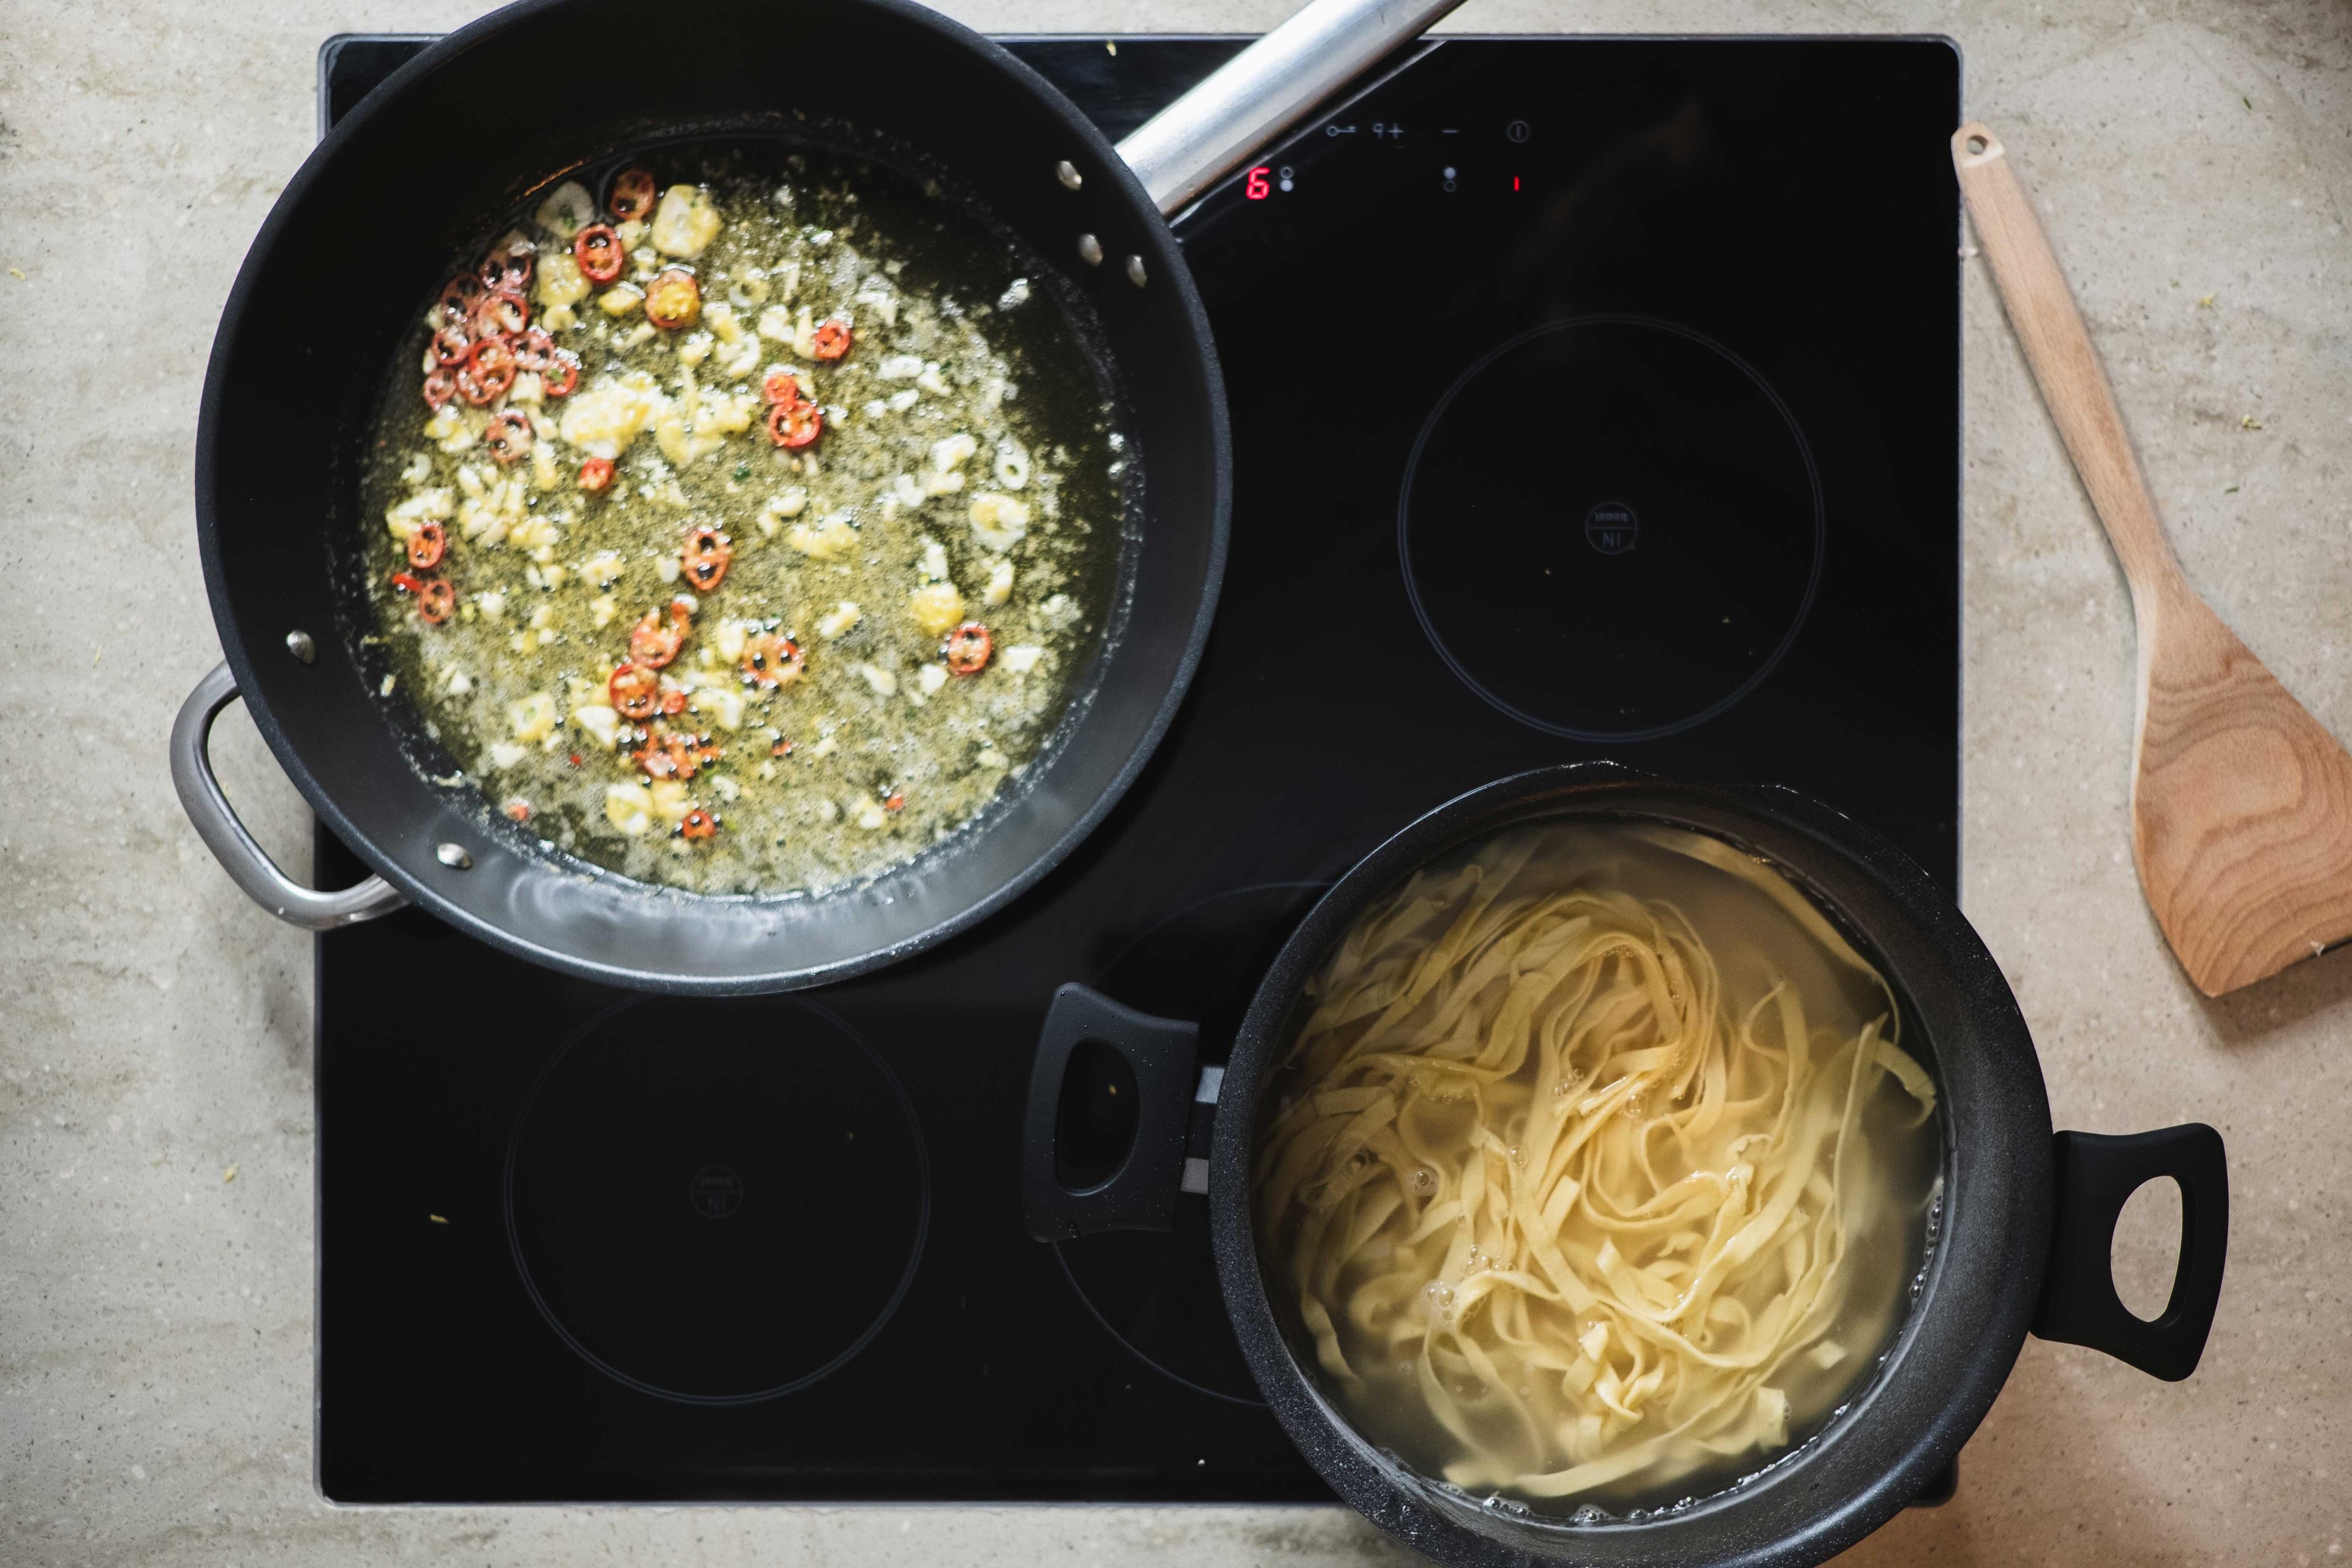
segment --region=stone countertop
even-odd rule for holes
[[[162,745],[176,703],[218,656],[195,558],[189,461],[200,382],[218,310],[253,232],[314,139],[314,50],[336,30],[444,30],[474,14],[468,0],[19,2],[0,57],[0,317],[15,373],[0,383],[0,605],[18,655],[0,666],[0,1560],[9,1563],[307,1563],[415,1557],[452,1563],[1341,1563],[1405,1557],[1340,1510],[574,1509],[348,1510],[324,1505],[311,1482],[311,1131],[309,940],[255,910],[208,858],[173,800]],[[2204,1366],[2185,1384],[2161,1384],[2088,1351],[2031,1341],[1942,1510],[1906,1513],[1852,1555],[1856,1562],[2332,1563],[2352,1535],[2352,1206],[2336,1110],[2350,1098],[2351,952],[2317,960],[2223,1002],[2202,1001],[2175,966],[2140,899],[2126,847],[2133,632],[2125,592],[1978,261],[1967,269],[1965,906],[2014,984],[2040,1045],[2059,1125],[2115,1132],[2202,1118],[2227,1136],[2235,1190],[2229,1279]],[[2352,734],[2352,11],[2326,0],[2133,4],[1472,0],[1453,25],[1469,30],[1945,32],[1965,47],[1969,109],[2002,132],[2074,281],[2189,576],[2321,721]],[[1031,31],[1257,30],[1279,17],[1283,0],[956,0],[967,22]],[[307,865],[303,809],[240,714],[219,742],[228,788],[287,865]],[[2161,1298],[2171,1243],[2158,1203],[2128,1213],[2116,1253],[2132,1300]]]

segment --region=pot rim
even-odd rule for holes
[[[1816,1563],[1860,1540],[1909,1503],[1951,1462],[1992,1405],[2022,1345],[2042,1285],[2053,1222],[2052,1121],[2037,1056],[2007,981],[1964,916],[1914,862],[1878,834],[1794,789],[1666,780],[1607,762],[1534,769],[1475,789],[1424,814],[1360,860],[1309,911],[1270,966],[1236,1035],[1221,1090],[1209,1172],[1212,1237],[1224,1301],[1252,1372],[1286,1433],[1339,1495],[1384,1530],[1441,1563],[1476,1568],[1577,1561],[1783,1565]],[[1733,1487],[1682,1507],[1584,1526],[1488,1505],[1417,1475],[1355,1433],[1303,1370],[1276,1318],[1260,1271],[1248,1197],[1261,1079],[1307,983],[1367,904],[1433,858],[1511,825],[1575,817],[1646,818],[1705,832],[1760,856],[1807,891],[1882,969],[1913,1016],[1905,1021],[1938,1085],[1945,1137],[1941,1223],[1910,1309],[1871,1378],[1819,1435]]]

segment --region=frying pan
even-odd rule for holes
[[[908,0],[709,0],[666,11],[623,0],[521,0],[436,43],[373,92],[320,143],[266,219],[230,294],[207,371],[195,450],[196,511],[205,584],[226,656],[183,706],[171,740],[174,782],[197,831],[240,887],[284,921],[315,930],[371,919],[414,901],[466,932],[527,959],[597,981],[671,993],[730,994],[786,990],[869,971],[968,928],[1042,877],[1103,817],[1144,764],[1179,705],[1206,637],[1224,558],[1232,472],[1223,393],[1205,314],[1166,219],[1455,4],[1457,0],[1317,0],[1115,148],[1046,80],[991,41]],[[1042,754],[973,828],[871,882],[814,896],[721,897],[653,888],[572,859],[486,810],[470,780],[439,784],[410,761],[422,731],[414,713],[376,694],[363,670],[359,474],[378,379],[431,289],[506,212],[575,171],[652,142],[748,137],[814,142],[923,180],[1012,244],[1089,343],[1140,483],[1130,481],[1116,598],[1105,638]],[[206,758],[212,720],[240,696],[281,765],[329,827],[376,873],[340,892],[304,889],[272,865],[225,801]]]

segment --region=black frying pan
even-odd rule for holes
[[[873,969],[971,925],[1043,876],[1104,816],[1145,763],[1181,700],[1208,630],[1223,561],[1232,471],[1223,389],[1203,310],[1165,219],[1373,62],[1450,8],[1454,0],[1318,0],[1117,149],[1034,71],[984,38],[907,0],[711,0],[666,11],[620,0],[522,0],[435,44],[370,95],[315,150],[266,220],[232,290],[207,371],[195,456],[196,510],[206,585],[226,658],[184,707],[172,741],[175,782],[198,831],[242,887],[282,918],[315,930],[367,919],[412,900],[493,945],[570,973],[645,989],[716,994],[790,989]],[[1048,749],[977,829],[868,884],[810,898],[709,897],[654,889],[568,859],[485,812],[472,783],[436,786],[404,757],[403,719],[367,689],[357,657],[360,462],[378,379],[422,300],[501,215],[575,170],[654,141],[747,135],[812,140],[938,183],[950,199],[1014,241],[1093,342],[1135,465],[1112,627]],[[301,889],[271,865],[227,807],[205,757],[211,719],[236,696],[315,811],[378,875],[336,894]]]

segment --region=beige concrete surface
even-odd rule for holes
[[[248,1564],[424,1560],[457,1564],[1322,1564],[1403,1559],[1339,1510],[336,1510],[310,1484],[311,1183],[308,942],[252,909],[206,858],[172,798],[162,744],[175,703],[217,654],[194,548],[189,458],[200,379],[217,310],[250,236],[311,142],[313,50],[337,29],[439,30],[472,14],[467,1],[0,0],[0,1563]],[[2205,1366],[2186,1384],[2162,1385],[2088,1352],[2033,1342],[1964,1461],[1958,1501],[1899,1519],[1853,1556],[1864,1563],[2333,1563],[2352,1537],[2352,1204],[2346,1194],[2352,954],[2322,959],[2224,1003],[2201,1002],[2174,967],[2138,897],[2126,847],[2130,624],[2124,594],[1978,263],[1967,282],[1966,906],[2016,985],[2041,1047],[2061,1125],[2119,1131],[2198,1116],[2224,1130],[2236,1185],[2230,1279]],[[2352,9],[2325,1],[1941,5],[1784,0],[1472,0],[1456,25],[1491,30],[1949,32],[1967,48],[1969,107],[2002,132],[2074,276],[2189,573],[2258,652],[2339,734],[2352,729]],[[1102,31],[1262,27],[1284,0],[959,0],[950,9],[981,26]],[[248,726],[232,716],[222,744],[231,787],[270,843],[301,863],[302,811]],[[2117,1250],[2143,1300],[2166,1274],[2158,1215],[2136,1213]]]

